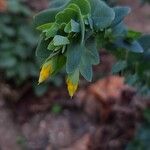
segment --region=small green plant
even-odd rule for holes
[[[37,76],[38,71],[39,67],[37,59],[33,56],[35,56],[34,48],[35,49],[38,39],[37,40],[37,35],[33,30],[31,27],[31,22],[32,14],[31,10],[24,4],[20,2],[22,1],[16,0],[8,0],[10,1],[7,1],[8,8],[6,12],[0,13],[0,67],[1,71],[5,74],[5,78],[8,80],[13,80],[15,84],[19,85],[31,78],[36,78]]]
[[[62,1],[58,0],[53,3],[53,7],[40,13],[36,15],[34,19],[34,23],[36,27],[41,33],[41,37],[38,45],[36,54],[42,65],[39,81],[41,83],[46,80],[49,76],[53,76],[57,74],[62,68],[65,68],[67,75],[66,81],[68,86],[68,90],[71,98],[77,89],[80,75],[81,75],[88,81],[92,81],[93,72],[91,67],[100,63],[99,50],[103,48],[108,49],[113,53],[119,54],[118,49],[121,53],[132,52],[139,53],[143,53],[143,49],[138,40],[141,34],[128,29],[123,22],[124,17],[130,13],[130,8],[126,7],[120,7],[118,6],[113,8],[109,7],[106,3],[100,0],[68,0]],[[126,67],[126,62],[123,62],[121,68],[117,67],[112,70],[116,73]],[[121,58],[121,56],[118,57]]]
[[[150,142],[150,135],[149,137],[150,133],[150,109],[148,108],[146,108],[143,113],[144,119],[143,118],[143,123],[141,124],[136,132],[135,137],[127,146],[126,150],[149,150],[150,145],[149,140]]]
[[[30,84],[33,88],[33,90],[37,96],[41,96],[42,95],[47,91],[48,87],[48,85],[46,84],[39,87],[37,84],[38,75],[40,67],[40,63],[38,59],[36,58],[35,57],[35,50],[38,40],[38,35],[35,31],[32,25],[32,17],[34,13],[24,2],[25,1],[19,0],[7,0],[7,10],[0,12],[0,70],[1,76],[5,81],[18,88],[27,84]],[[50,82],[57,86],[61,84],[62,83],[62,79],[61,75],[59,75],[51,80]]]

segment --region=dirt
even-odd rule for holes
[[[1,119],[0,126],[0,135],[0,145],[2,150],[9,150],[10,148],[13,150],[23,149],[28,150],[75,150],[77,149],[82,150],[123,150],[129,141],[133,138],[135,130],[138,126],[143,117],[142,117],[141,113],[143,109],[149,106],[146,100],[136,95],[136,91],[134,89],[123,84],[122,79],[119,77],[110,76],[91,85],[86,88],[79,91],[73,99],[69,99],[65,94],[65,89],[62,96],[60,96],[57,89],[53,90],[54,97],[50,94],[46,95],[46,99],[39,99],[35,97],[28,99],[23,99],[17,102],[13,102],[1,100],[1,104],[0,115]],[[54,105],[56,108],[56,105],[60,107],[60,111],[54,111]],[[104,93],[97,94],[97,90],[101,91],[101,89],[105,89]],[[113,81],[117,80],[118,82],[112,86]],[[121,87],[120,91],[118,93],[118,87]],[[106,93],[110,93],[106,97]],[[113,94],[111,93],[113,88]]]

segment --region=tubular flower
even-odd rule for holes
[[[79,84],[75,84],[70,80],[68,78],[67,83],[68,88],[67,86],[69,94],[72,98],[77,89],[78,85]]]
[[[42,67],[40,74],[39,80],[39,84],[48,79],[48,78],[52,73],[52,68],[51,64],[44,64]]]

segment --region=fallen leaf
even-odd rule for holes
[[[120,97],[121,93],[121,91],[127,86],[124,83],[124,79],[123,77],[115,76],[111,76],[107,77],[103,79],[98,81],[89,87],[89,92],[93,95],[94,95],[100,100],[104,103],[109,99],[111,98],[112,99],[118,99]]]
[[[6,0],[0,0],[0,12],[2,12],[6,11],[7,7],[7,3]]]

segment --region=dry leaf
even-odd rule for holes
[[[103,79],[98,81],[94,84],[89,87],[89,90],[91,94],[93,94],[99,99],[103,102],[105,103],[107,100],[111,98],[112,99],[116,99],[120,97],[121,91],[127,86],[124,83],[124,79],[123,77],[115,76],[110,76],[108,77],[107,77]]]
[[[2,12],[6,11],[7,7],[7,3],[6,0],[0,0],[0,12]]]

